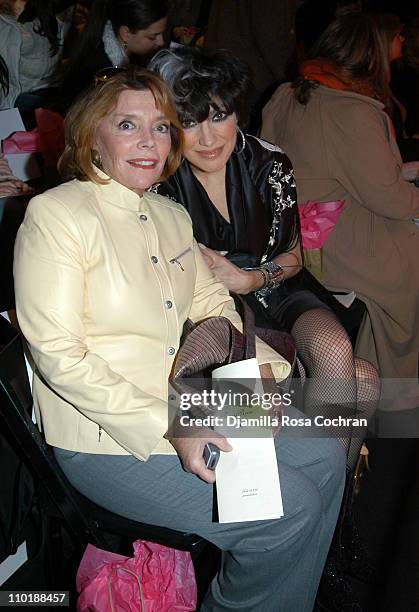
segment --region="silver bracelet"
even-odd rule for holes
[[[283,283],[285,276],[285,272],[282,266],[272,261],[268,261],[261,264],[259,268],[266,270],[268,273],[269,277],[267,285],[263,288],[274,289],[278,287]]]

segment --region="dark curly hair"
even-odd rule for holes
[[[153,57],[149,65],[149,69],[156,72],[170,87],[174,96],[181,123],[185,124],[190,121],[203,122],[208,116],[211,108],[217,110],[223,110],[229,114],[236,113],[240,124],[246,123],[248,115],[246,96],[250,83],[250,75],[248,67],[240,60],[230,52],[225,50],[209,51],[194,47],[180,47],[178,48],[161,50]]]

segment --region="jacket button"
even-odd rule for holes
[[[167,351],[169,355],[174,355],[176,351],[177,350],[173,347],[169,347]]]
[[[145,221],[147,221],[147,216],[145,214],[141,214],[140,216],[140,220]]]
[[[168,300],[164,302],[166,303],[164,304],[166,309],[171,309],[173,305],[172,301]]]
[[[155,256],[151,256],[151,261],[155,264],[159,263],[158,262],[158,258]]]

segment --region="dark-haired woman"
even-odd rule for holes
[[[311,201],[345,200],[345,206],[323,249],[324,280],[327,286],[333,290],[354,291],[367,307],[369,315],[364,318],[358,338],[356,354],[374,364],[382,377],[418,380],[419,321],[419,229],[411,220],[419,215],[419,191],[403,179],[401,160],[392,125],[382,102],[388,95],[389,60],[372,18],[360,15],[346,15],[334,21],[324,33],[301,68],[301,77],[294,85],[286,84],[279,88],[264,110],[262,132],[264,137],[285,147],[294,163],[301,202]],[[399,394],[397,401],[398,407],[408,407]]]
[[[73,101],[80,91],[92,83],[96,73],[103,69],[110,67],[124,67],[128,62],[144,65],[157,50],[164,46],[163,34],[166,28],[168,9],[166,0],[95,0],[88,21],[77,43],[70,56],[68,65],[65,70],[63,88],[63,107],[67,106]]]
[[[305,410],[310,413],[333,410],[347,414],[356,404],[356,376],[371,383],[370,411],[373,405],[376,372],[368,363],[354,360],[350,340],[336,316],[320,297],[306,289],[309,273],[302,268],[296,189],[290,160],[280,149],[254,137],[244,135],[238,127],[243,111],[243,101],[247,86],[247,70],[235,56],[224,50],[212,53],[190,48],[159,51],[149,66],[164,78],[173,91],[184,132],[183,163],[173,176],[155,188],[158,192],[175,199],[186,207],[193,221],[194,232],[209,265],[230,290],[243,295],[255,312],[258,324],[267,327],[275,327],[291,332],[296,342],[298,354],[306,369],[308,376],[305,387]],[[359,436],[351,445],[349,463],[354,464],[362,441]],[[319,286],[318,291],[323,298],[330,301],[326,291]],[[246,267],[255,269],[242,270],[243,260]]]
[[[6,109],[16,106],[22,110],[29,110],[45,104],[53,97],[55,91],[49,91],[58,85],[57,73],[61,55],[62,47],[68,27],[65,10],[67,2],[57,2],[53,0],[29,0],[25,3],[18,0],[11,0],[0,5],[0,52],[8,68],[8,90],[0,91],[0,109]]]

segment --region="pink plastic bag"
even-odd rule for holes
[[[322,248],[325,241],[335,225],[339,217],[341,211],[344,205],[344,201],[334,201],[321,203],[309,201],[298,206],[300,218],[302,239],[303,248],[307,250],[319,249]]]
[[[40,108],[35,110],[35,115],[37,127],[30,132],[22,131],[15,132],[7,138],[3,140],[2,144],[3,154],[9,154],[30,153],[37,152],[42,154],[45,160],[46,166],[55,166],[64,149],[64,122],[61,116],[57,113],[46,109]]]
[[[196,610],[197,591],[192,560],[188,552],[180,551],[149,542],[139,540],[133,543],[134,557],[130,558],[101,550],[89,544],[83,556],[77,573],[76,582],[77,590],[80,594],[77,603],[77,612],[183,612]]]

